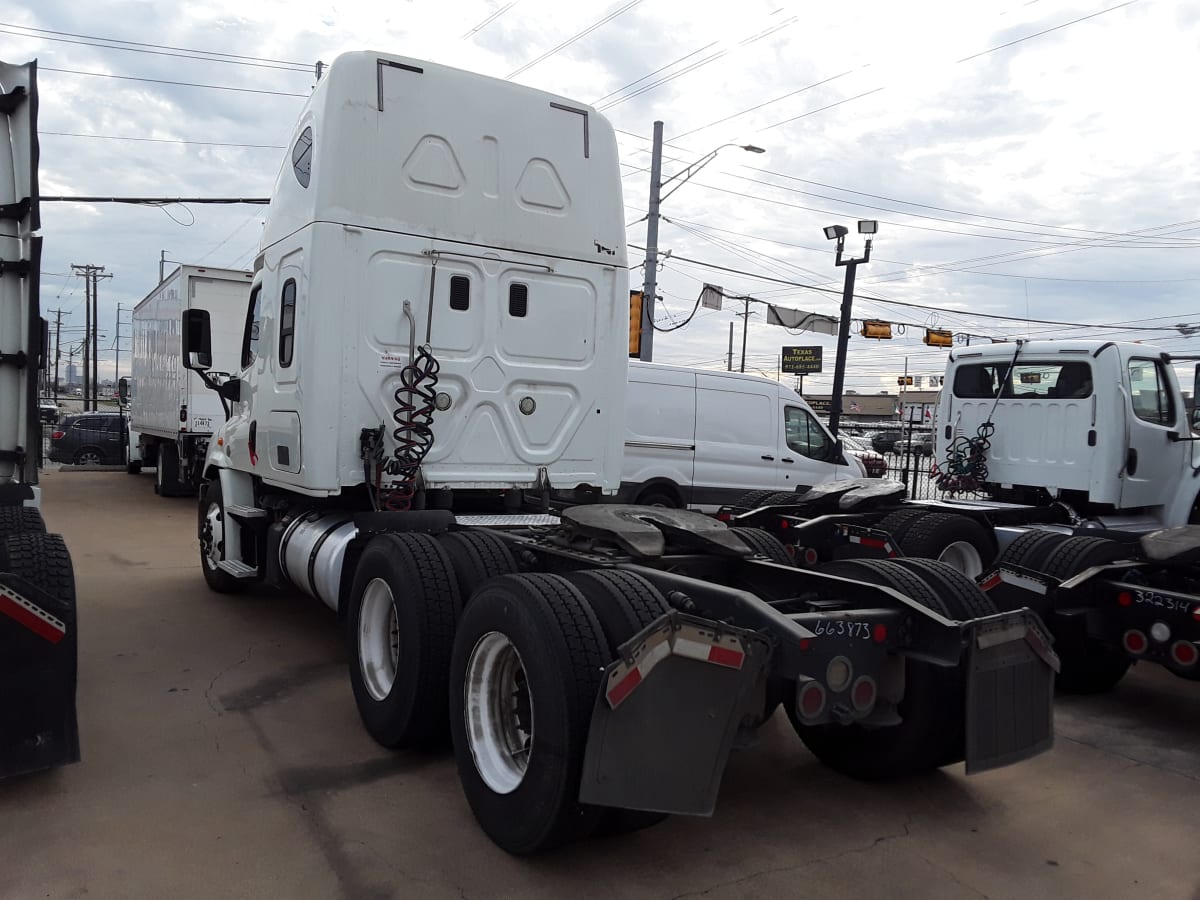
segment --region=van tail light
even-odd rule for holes
[[[1200,656],[1200,652],[1194,643],[1185,640],[1175,641],[1171,648],[1171,657],[1176,664],[1182,667],[1190,667],[1195,665]]]

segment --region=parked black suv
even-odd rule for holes
[[[900,427],[894,428],[886,428],[877,432],[871,436],[871,444],[875,452],[886,455],[893,452],[894,444],[905,435]]]
[[[64,463],[120,465],[124,460],[125,427],[121,413],[93,412],[66,416],[58,427],[52,432],[48,456],[50,460]]]

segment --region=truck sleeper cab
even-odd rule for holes
[[[592,109],[560,97],[417,60],[366,52],[339,56],[308,100],[276,183],[247,309],[239,373],[215,387],[231,413],[210,444],[198,513],[201,568],[212,590],[231,593],[263,583],[294,586],[328,604],[344,625],[356,704],[368,733],[389,748],[435,743],[449,732],[467,800],[488,836],[511,853],[535,853],[590,833],[641,828],[671,812],[709,814],[736,731],[763,721],[781,702],[821,759],[866,778],[919,771],[965,757],[971,770],[1010,763],[1048,748],[1051,653],[1028,612],[996,614],[973,587],[893,566],[806,574],[781,563],[783,548],[759,532],[738,533],[696,512],[614,504],[576,506],[560,516],[473,515],[471,506],[531,491],[591,489],[612,496],[620,484],[626,397],[628,289],[619,171],[612,127]],[[208,370],[214,355],[212,324],[203,309],[184,313],[181,352],[190,369]]]

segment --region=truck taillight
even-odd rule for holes
[[[1175,663],[1184,667],[1189,667],[1195,665],[1200,656],[1200,652],[1194,644],[1188,641],[1181,640],[1176,642],[1171,649],[1171,656]]]
[[[806,720],[818,718],[823,712],[826,704],[826,691],[821,683],[811,679],[801,683],[798,687],[796,698],[796,709],[799,717]]]
[[[1122,591],[1117,596],[1117,601],[1120,606],[1128,607],[1133,603],[1133,595],[1127,591]]]
[[[871,677],[863,675],[859,677],[854,684],[851,694],[851,701],[856,711],[862,713],[869,711],[875,704],[877,693],[876,683]]]
[[[1124,633],[1122,641],[1125,650],[1131,654],[1138,655],[1144,653],[1148,645],[1148,639],[1144,633],[1136,629],[1129,629]]]
[[[1193,609],[1192,616],[1195,621],[1200,621],[1200,606],[1198,606]]]

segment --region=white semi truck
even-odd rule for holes
[[[180,265],[135,307],[132,317],[133,330],[131,376],[121,382],[121,401],[128,404],[128,472],[138,474],[144,464],[156,467],[156,491],[163,496],[193,495],[212,432],[225,419],[220,400],[196,373],[186,368],[180,355],[182,311],[199,308],[208,312],[214,337],[214,355],[211,377],[236,371],[252,272],[190,265]]]
[[[0,777],[14,776],[80,760],[75,698],[77,653],[75,587],[71,558],[61,535],[48,533],[40,510],[39,465],[42,443],[37,384],[46,361],[47,329],[38,309],[41,248],[38,183],[37,66],[32,62],[20,65],[0,64],[0,280],[0,686]]]
[[[761,527],[786,538],[794,556],[815,562],[844,552],[848,541],[881,557],[905,554],[939,558],[978,580],[999,608],[1034,607],[1050,626],[1062,664],[1058,686],[1076,692],[1101,692],[1114,686],[1134,663],[1156,663],[1187,680],[1200,680],[1200,446],[1176,374],[1176,366],[1199,357],[1175,356],[1147,344],[1101,341],[1020,341],[957,349],[950,354],[937,412],[935,478],[946,499],[916,504],[851,491],[834,502],[822,494],[751,496],[723,517],[737,527]],[[1192,378],[1200,388],[1200,366]]]
[[[924,771],[966,758],[968,772],[1021,760],[1050,747],[1053,655],[1036,614],[998,613],[979,589],[944,565],[869,561],[813,573],[768,560],[784,553],[777,540],[688,511],[602,503],[528,514],[521,503],[562,491],[612,497],[620,487],[627,381],[628,284],[620,177],[613,129],[594,109],[563,97],[417,60],[359,51],[337,58],[303,110],[274,188],[245,313],[237,372],[224,383],[208,375],[220,349],[206,310],[186,310],[182,317],[183,360],[207,377],[230,411],[208,446],[199,503],[200,566],[212,590],[231,593],[261,585],[294,586],[329,605],[345,628],[353,690],[364,726],[383,746],[398,747],[452,740],[463,790],[482,829],[510,853],[530,854],[594,832],[643,828],[670,813],[710,814],[735,735],[760,724],[782,703],[799,736],[827,764],[858,777],[884,777]]]

